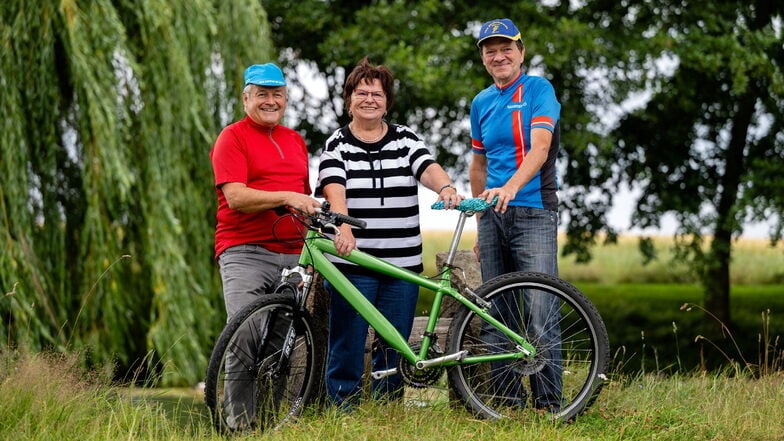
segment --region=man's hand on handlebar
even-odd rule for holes
[[[317,200],[307,195],[296,193],[292,193],[288,199],[286,205],[304,214],[309,215],[314,215],[316,212],[316,208],[320,208],[322,204]]]

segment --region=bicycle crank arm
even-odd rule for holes
[[[464,359],[468,353],[467,349],[455,353],[431,359],[418,361],[416,364],[416,368],[421,370],[429,367],[439,365],[451,361],[460,361]]]
[[[432,359],[418,361],[416,364],[416,368],[421,370],[430,367],[439,365],[451,361],[460,361],[464,359],[469,352],[464,350],[456,353]],[[376,371],[371,373],[372,378],[378,380],[398,373],[398,368],[393,368],[388,370]]]
[[[383,378],[397,374],[398,370],[397,368],[387,369],[389,370],[376,371],[371,373],[372,378],[376,380],[379,380]]]

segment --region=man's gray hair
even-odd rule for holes
[[[261,86],[253,84],[249,84],[244,87],[244,88],[242,92],[243,96],[245,94],[249,95],[251,92],[251,88],[254,86],[258,87],[273,88],[277,88],[281,87],[286,90],[286,95],[287,93],[288,88],[285,86]]]

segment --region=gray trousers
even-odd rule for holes
[[[264,358],[275,353],[282,341],[288,327],[287,323],[281,323],[280,317],[272,317],[262,314],[239,329],[235,340],[228,349],[225,364],[224,393],[224,410],[227,416],[226,421],[231,429],[247,428],[256,418],[256,397],[258,392],[257,371]],[[298,263],[299,254],[284,254],[271,252],[258,245],[239,245],[225,250],[218,258],[228,322],[236,314],[264,294],[272,291],[280,281],[282,269],[294,267]],[[263,335],[265,330],[269,330],[270,320],[279,324],[271,335]],[[265,343],[262,347],[257,347],[262,339]],[[259,341],[252,340],[252,336],[257,336]]]
[[[299,258],[299,254],[282,254],[269,251],[258,245],[238,245],[227,249],[221,253],[218,259],[219,268],[223,287],[223,291],[227,314],[227,322],[240,310],[257,299],[262,294],[270,292],[275,288],[280,281],[282,269],[295,267]]]

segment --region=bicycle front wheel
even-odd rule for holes
[[[550,413],[553,419],[568,420],[575,417],[594,401],[602,387],[609,361],[609,341],[603,321],[594,306],[578,289],[560,278],[540,273],[516,272],[499,276],[480,286],[475,293],[486,302],[488,313],[505,326],[524,337],[536,350],[534,357],[500,358],[505,354],[521,355],[521,347],[499,330],[467,308],[458,311],[450,326],[448,341],[449,353],[467,351],[466,359],[447,370],[450,385],[465,406],[480,416],[495,419],[529,408]]]
[[[324,348],[313,328],[308,311],[298,309],[293,296],[284,294],[264,294],[262,298],[238,312],[226,326],[219,337],[210,358],[205,385],[205,402],[210,410],[215,428],[221,433],[252,430],[267,430],[276,428],[292,418],[299,415],[314,398],[322,380]]]

